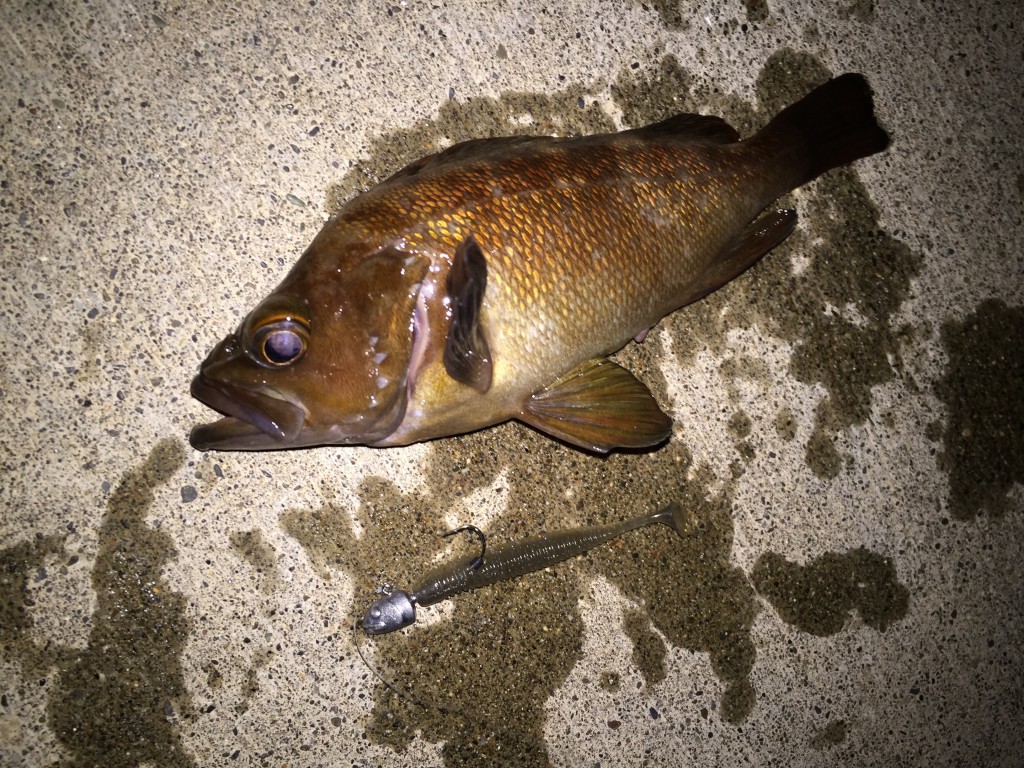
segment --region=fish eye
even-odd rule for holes
[[[268,362],[277,365],[282,365],[292,362],[302,353],[304,345],[298,334],[290,330],[280,330],[266,335],[263,341],[263,349],[264,355]]]
[[[292,319],[286,319],[264,325],[256,331],[254,345],[260,363],[273,367],[281,367],[289,365],[298,360],[306,350],[308,339],[308,329],[302,324]]]

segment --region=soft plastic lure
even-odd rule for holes
[[[658,512],[611,524],[566,529],[497,546],[487,550],[484,534],[473,526],[467,526],[445,535],[466,531],[472,532],[480,538],[482,547],[480,556],[459,558],[432,571],[414,591],[394,590],[374,602],[362,619],[361,626],[367,634],[383,634],[409,626],[416,621],[416,606],[430,606],[462,592],[472,590],[526,574],[574,557],[629,531],[656,523],[666,524],[682,535],[685,529],[685,518],[680,506],[673,501]]]

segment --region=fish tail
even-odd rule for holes
[[[765,151],[773,153],[780,151],[792,158],[791,167],[797,177],[791,181],[790,189],[804,184],[828,171],[884,150],[889,145],[889,136],[877,123],[870,86],[861,74],[847,73],[825,83],[782,111],[754,139]]]

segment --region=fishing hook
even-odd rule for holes
[[[444,533],[442,537],[449,537],[462,532],[469,532],[476,536],[480,542],[480,554],[469,564],[469,570],[474,571],[478,570],[483,564],[484,558],[486,551],[486,536],[478,527],[471,525],[466,525]]]

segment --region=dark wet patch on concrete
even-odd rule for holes
[[[312,566],[322,580],[331,581],[335,575],[334,570],[346,570],[357,564],[359,549],[354,543],[351,519],[341,510],[329,503],[317,510],[292,509],[281,515],[280,524],[283,530],[298,541],[304,548]]]
[[[727,429],[732,436],[737,439],[745,439],[751,435],[753,423],[748,414],[741,410],[737,410],[731,415],[727,425]]]
[[[139,468],[126,473],[111,495],[98,530],[99,547],[91,578],[97,602],[90,620],[85,650],[41,644],[31,636],[31,604],[27,597],[27,577],[40,568],[47,557],[64,555],[62,535],[43,535],[0,552],[0,634],[6,652],[19,659],[25,672],[49,686],[47,709],[50,728],[59,741],[64,757],[57,765],[98,765],[129,768],[146,762],[163,766],[189,766],[195,764],[183,749],[175,720],[191,710],[179,660],[189,631],[184,596],[169,589],[162,575],[163,566],[176,555],[171,537],[145,522],[157,488],[167,483],[184,462],[184,447],[175,440],[161,441]]]
[[[678,477],[686,482],[674,495],[686,512],[687,528],[684,536],[667,536],[659,530],[647,533],[662,538],[646,543],[641,535],[622,541],[630,557],[616,557],[613,548],[600,549],[591,554],[598,570],[632,600],[646,607],[650,621],[673,645],[709,655],[714,672],[726,686],[720,706],[722,719],[736,724],[747,716],[756,698],[748,677],[756,655],[749,631],[759,609],[744,573],[729,562],[733,532],[729,491],[712,492],[713,479],[708,471],[699,469]],[[672,488],[672,479],[658,476],[657,467],[651,467],[655,487]],[[663,472],[673,465],[666,462]],[[680,456],[682,464],[689,458]]]
[[[687,31],[692,27],[689,14],[684,12],[684,0],[648,0],[639,4],[645,9],[653,8],[658,14],[664,27],[673,30]]]
[[[402,496],[389,481],[370,476],[361,483],[359,490],[361,504],[354,514],[329,501],[317,510],[291,510],[282,515],[280,522],[282,529],[301,544],[317,574],[326,581],[330,581],[341,571],[356,578],[356,589],[365,595],[386,582],[406,586],[419,574],[405,564],[419,553],[436,553],[442,545],[440,512],[434,513],[428,499],[419,495]],[[361,539],[355,538],[354,525],[355,520],[362,526],[364,533]]]
[[[601,688],[610,693],[615,693],[621,688],[621,673],[614,671],[603,671],[599,677],[599,684]]]
[[[625,613],[623,620],[623,630],[633,643],[633,664],[637,667],[648,686],[652,686],[667,678],[666,658],[667,650],[665,644],[653,630],[651,623],[645,612],[632,609]]]
[[[745,9],[748,22],[758,24],[767,21],[770,15],[770,9],[767,0],[743,0],[743,4]]]
[[[359,488],[361,506],[352,513],[329,504],[316,511],[293,510],[282,517],[283,528],[304,546],[315,568],[324,577],[343,569],[356,579],[355,615],[361,614],[373,598],[373,588],[386,581],[401,587],[413,587],[449,543],[440,538],[449,511],[467,522],[475,515],[460,502],[475,490],[494,484],[505,467],[515,466],[503,494],[508,507],[485,528],[492,541],[508,540],[572,525],[607,522],[655,509],[674,497],[693,509],[691,528],[683,538],[661,525],[635,532],[585,556],[540,573],[457,597],[448,604],[419,610],[420,623],[407,631],[362,639],[375,668],[402,692],[402,698],[380,685],[366,730],[373,740],[403,751],[419,732],[426,740],[443,742],[446,765],[476,765],[491,758],[509,765],[546,765],[544,705],[565,680],[582,653],[583,623],[576,609],[590,575],[603,574],[636,603],[645,603],[661,614],[657,618],[635,611],[625,627],[639,655],[637,663],[651,685],[664,678],[665,643],[652,631],[651,622],[674,642],[710,653],[717,673],[729,684],[721,709],[727,720],[741,720],[753,705],[754,693],[747,677],[755,657],[748,630],[758,608],[743,573],[727,564],[732,535],[727,499],[717,495],[708,503],[710,475],[702,472],[684,489],[690,469],[689,455],[678,443],[648,455],[617,455],[601,460],[560,445],[520,425],[512,424],[435,444],[427,465],[427,493],[407,495],[385,480],[370,478]],[[447,608],[451,617],[429,626],[423,620]],[[470,550],[472,544],[455,540],[449,557]],[[594,686],[606,687],[619,670],[608,670]],[[360,541],[353,538],[352,514],[365,532]]]
[[[771,376],[768,364],[763,359],[745,355],[736,355],[723,360],[719,367],[722,374],[732,382],[743,379],[758,383],[765,383],[770,382]]]
[[[179,661],[189,632],[184,595],[170,591],[162,575],[163,566],[176,555],[171,536],[145,524],[155,489],[167,483],[184,462],[184,447],[177,440],[162,440],[139,468],[126,474],[112,494],[98,532],[100,546],[92,576],[97,599],[87,648],[61,669],[60,686],[48,703],[51,726],[64,748],[75,757],[65,761],[70,765],[134,766],[149,761],[168,766],[194,765],[180,743],[174,713],[189,712],[190,706]]]
[[[845,741],[850,729],[849,724],[844,720],[837,720],[831,722],[824,727],[815,731],[810,740],[810,746],[815,749],[822,750],[837,746]]]
[[[797,425],[796,420],[792,412],[787,408],[783,407],[776,413],[775,424],[776,430],[779,436],[783,441],[788,442],[796,438],[797,430]]]
[[[378,687],[368,733],[373,740],[404,750],[419,730],[430,741],[444,741],[445,764],[457,766],[495,762],[511,765],[545,765],[546,755],[543,739],[544,703],[564,681],[581,653],[583,625],[575,607],[582,591],[576,568],[558,568],[460,596],[451,602],[452,619],[364,641],[373,648],[373,664],[410,698],[397,698],[388,688]],[[366,536],[358,545],[369,560],[363,572],[403,587],[413,587],[449,544],[439,536],[447,527],[442,518],[476,484],[480,468],[490,481],[499,467],[483,459],[467,466],[468,455],[447,451],[437,457],[443,465],[441,484],[430,483],[430,496],[407,495],[385,482],[377,480],[362,487],[360,516],[366,523]],[[537,532],[544,526],[543,517],[505,516],[486,527],[494,541]],[[356,613],[361,613],[370,602],[372,585],[364,574],[357,582]],[[470,551],[472,543],[454,540],[450,557]],[[419,610],[420,622],[443,609],[439,606]],[[531,433],[547,450],[566,450]],[[465,440],[492,440],[474,436]],[[555,527],[554,515],[547,527]]]
[[[234,708],[235,714],[240,716],[248,711],[252,699],[260,692],[259,671],[269,664],[274,655],[272,649],[264,647],[254,651],[249,665],[246,670],[241,690],[241,696]]]
[[[581,653],[582,620],[572,607],[578,598],[577,574],[572,569],[560,569],[462,596],[453,602],[451,619],[434,626],[375,639],[375,658],[399,686],[433,707],[427,710],[378,688],[369,733],[373,739],[402,750],[418,730],[430,741],[445,740],[443,753],[447,766],[494,764],[534,766],[547,764],[543,733],[545,701],[561,686]]]
[[[843,459],[834,443],[834,437],[829,431],[819,428],[821,424],[816,417],[815,427],[806,445],[806,462],[816,476],[823,478],[830,478],[838,476],[843,466]]]
[[[893,561],[861,547],[844,553],[827,553],[804,565],[792,562],[777,553],[764,553],[755,564],[750,577],[759,594],[773,606],[782,620],[805,632],[818,636],[832,635],[843,629],[855,609],[866,625],[882,632],[907,614],[910,593],[897,579]]]
[[[43,648],[32,636],[34,602],[30,596],[29,582],[50,557],[65,556],[64,543],[67,538],[63,535],[46,535],[39,533],[32,540],[20,542],[0,551],[0,642],[6,654],[16,656],[21,664],[25,678],[45,679],[49,673],[51,666],[67,658],[71,651],[56,652],[51,648]]]
[[[742,410],[737,410],[731,415],[727,424],[727,430],[734,440],[734,446],[738,457],[730,463],[730,474],[736,480],[746,472],[746,465],[755,459],[757,452],[750,438],[753,428],[753,420]]]
[[[665,55],[658,61],[659,52],[655,49],[651,54],[651,63],[637,70],[623,68],[616,80],[610,85],[611,95],[622,116],[622,120],[626,127],[637,127],[659,121],[680,112],[693,111],[686,106],[693,78],[691,74],[681,66],[674,55]]]
[[[846,7],[839,10],[839,18],[849,19],[863,23],[869,23],[875,20],[875,4],[874,0],[855,0]]]
[[[430,741],[446,741],[444,752],[447,765],[478,765],[489,758],[502,763],[512,754],[512,765],[534,765],[543,755],[543,703],[564,680],[578,657],[583,622],[564,606],[576,603],[578,584],[571,572],[542,573],[532,582],[522,580],[463,595],[453,602],[453,620],[370,639],[360,636],[375,669],[403,692],[400,698],[384,685],[376,689],[374,708],[365,730],[372,739],[402,752],[419,731]],[[322,578],[342,569],[354,575],[356,586],[353,620],[362,614],[374,597],[373,590],[384,583],[411,589],[431,566],[434,557],[451,546],[451,557],[470,551],[468,542],[441,539],[447,527],[443,518],[461,494],[450,487],[429,495],[405,494],[386,480],[370,477],[359,487],[360,507],[353,512],[364,533],[361,539],[354,538],[352,515],[329,504],[316,511],[292,510],[282,517],[282,527],[301,543]],[[442,608],[433,606],[417,612],[421,621]],[[529,590],[528,611],[522,607],[521,585]],[[445,470],[446,477],[459,477],[458,467],[451,465]],[[498,535],[496,526],[488,526],[488,535]]]
[[[1014,484],[1024,484],[1024,307],[1008,307],[1002,300],[989,299],[981,303],[974,312],[962,321],[948,321],[942,325],[941,337],[948,359],[946,372],[935,388],[948,410],[943,438],[943,450],[939,464],[949,477],[949,505],[952,515],[959,519],[971,519],[985,510],[994,515],[1004,514],[1009,508],[1008,493]]]
[[[789,372],[800,382],[823,385],[829,395],[816,408],[814,430],[805,448],[808,466],[821,478],[835,477],[849,460],[835,449],[835,438],[851,426],[865,422],[872,409],[871,387],[890,381],[900,369],[902,329],[890,328],[890,319],[908,295],[912,278],[919,272],[921,257],[878,227],[878,213],[852,167],[833,171],[806,188],[806,202],[797,207],[788,196],[779,204],[797,208],[803,226],[750,271],[720,291],[666,319],[676,355],[684,366],[691,364],[698,352],[724,353],[727,330],[754,326],[794,347]],[[695,84],[670,56],[661,65],[676,74],[653,81],[645,109],[628,113],[629,125],[639,125],[680,110],[722,115],[746,137],[783,109],[829,78],[831,73],[813,56],[783,49],[768,60],[758,80],[758,109],[734,97],[718,93],[713,85]],[[642,85],[642,76],[625,72],[620,78],[619,92],[627,95]],[[796,261],[807,263],[795,273]]]
[[[419,624],[403,632],[359,640],[374,668],[402,693],[380,685],[365,730],[372,740],[403,752],[417,736],[442,743],[446,766],[469,766],[493,759],[512,766],[546,766],[544,705],[566,679],[582,653],[584,626],[576,608],[593,576],[603,576],[641,608],[627,611],[622,628],[635,646],[631,662],[652,686],[666,677],[667,643],[709,655],[714,672],[726,686],[721,701],[710,705],[726,722],[741,723],[757,701],[749,676],[757,655],[749,631],[760,609],[753,585],[800,629],[819,635],[840,630],[854,607],[868,624],[882,630],[906,613],[907,592],[895,579],[891,562],[864,550],[828,555],[804,568],[769,553],[759,560],[753,582],[729,561],[733,535],[728,485],[716,494],[710,472],[692,467],[687,449],[675,442],[654,453],[593,459],[514,423],[434,444],[426,466],[427,492],[406,494],[385,480],[370,477],[360,488],[361,507],[351,513],[328,504],[316,511],[294,510],[281,519],[285,529],[302,543],[318,571],[326,577],[345,569],[356,578],[353,621],[372,602],[374,588],[385,582],[412,588],[443,552],[445,560],[473,549],[469,542],[441,540],[449,512],[461,523],[479,519],[477,511],[461,503],[472,492],[496,483],[505,467],[514,467],[499,498],[508,500],[501,514],[484,527],[492,541],[504,541],[572,525],[607,523],[678,499],[687,513],[682,537],[659,525],[639,530],[549,570],[459,596],[444,605],[419,609]],[[590,685],[614,692],[624,669],[607,669]],[[353,537],[352,514],[365,533],[359,541]]]
[[[374,737],[400,748],[417,728],[430,740],[455,740],[445,753],[449,765],[463,765],[460,756],[501,744],[500,754],[529,742],[532,752],[513,764],[543,765],[543,705],[580,659],[583,626],[575,608],[591,575],[602,575],[647,611],[632,618],[626,629],[641,656],[638,664],[652,685],[664,675],[664,644],[650,628],[651,623],[674,644],[710,654],[715,671],[727,685],[720,712],[730,723],[743,720],[756,699],[748,677],[755,655],[748,631],[759,608],[743,572],[728,563],[732,534],[728,497],[710,492],[711,474],[691,471],[689,453],[676,442],[654,453],[597,459],[560,445],[514,423],[494,429],[437,443],[426,466],[431,500],[424,513],[436,515],[473,491],[492,484],[504,467],[515,467],[507,477],[507,507],[486,531],[495,540],[505,540],[578,524],[596,524],[655,509],[674,498],[687,510],[689,528],[682,537],[661,526],[640,530],[549,571],[455,598],[452,620],[373,640],[376,663],[405,689],[437,706],[472,701],[472,722],[398,701],[382,689],[374,713]],[[400,539],[406,532],[389,525],[374,536]],[[412,575],[421,574],[428,564],[423,552],[415,556]],[[508,733],[508,711],[514,711],[517,733]],[[395,494],[390,507],[408,505],[411,500]],[[440,549],[436,538],[427,553]]]
[[[229,539],[232,549],[242,558],[252,566],[254,578],[258,589],[265,594],[273,593],[281,582],[277,569],[277,560],[274,547],[266,541],[261,531],[254,529],[247,531],[236,531],[231,533]]]

